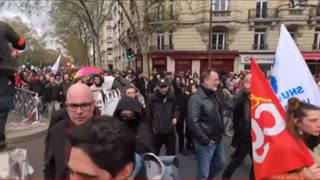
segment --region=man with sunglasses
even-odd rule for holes
[[[94,103],[93,96],[89,87],[84,84],[78,83],[73,85],[68,89],[66,99],[66,109],[67,113],[65,116],[65,120],[63,120],[54,125],[48,132],[47,140],[45,150],[45,160],[44,175],[45,179],[66,179],[68,176],[68,172],[67,168],[66,163],[69,158],[71,148],[68,136],[69,136],[70,130],[71,127],[80,125],[84,123],[93,116],[95,107]]]

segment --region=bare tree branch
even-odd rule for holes
[[[132,0],[129,2],[131,3],[132,2],[134,8],[136,13],[137,13],[138,28],[141,29],[141,25],[140,21],[141,17],[140,19],[140,13],[138,9],[138,7],[136,1]]]
[[[76,6],[77,11],[81,10],[85,12],[85,9],[84,8],[73,1],[71,0],[72,1],[65,0],[61,0],[64,2],[68,4],[70,4],[74,6]],[[78,7],[80,9],[77,9]]]
[[[88,10],[83,0],[79,0],[81,4],[85,10],[86,14],[87,14],[90,25],[93,33],[96,37],[99,35],[96,31],[95,28],[95,26]]]
[[[117,1],[119,5],[122,9],[129,23],[131,28],[132,28],[134,35],[135,38],[140,46],[142,46],[143,45],[139,38],[139,35],[137,30],[130,16],[129,15],[128,11],[126,10],[121,0],[117,0]]]

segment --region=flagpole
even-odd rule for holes
[[[210,6],[209,19],[210,17],[209,22],[209,37],[208,52],[208,64],[209,66],[207,67],[211,68],[211,59],[212,53],[211,55],[212,51],[212,12],[213,0],[210,0]]]

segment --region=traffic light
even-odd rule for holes
[[[29,59],[27,59],[26,64],[27,66],[31,65],[31,63]]]
[[[127,50],[127,59],[130,60],[133,58],[134,54],[133,50],[130,48],[128,49]]]

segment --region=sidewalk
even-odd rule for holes
[[[34,124],[33,125],[31,121],[27,121],[24,123],[20,123],[23,119],[22,115],[18,113],[14,112],[10,112],[6,126],[6,130],[7,142],[11,144],[15,144],[27,141],[40,136],[44,136],[45,135],[49,125],[49,120],[46,116],[41,116],[41,123],[39,124]]]

